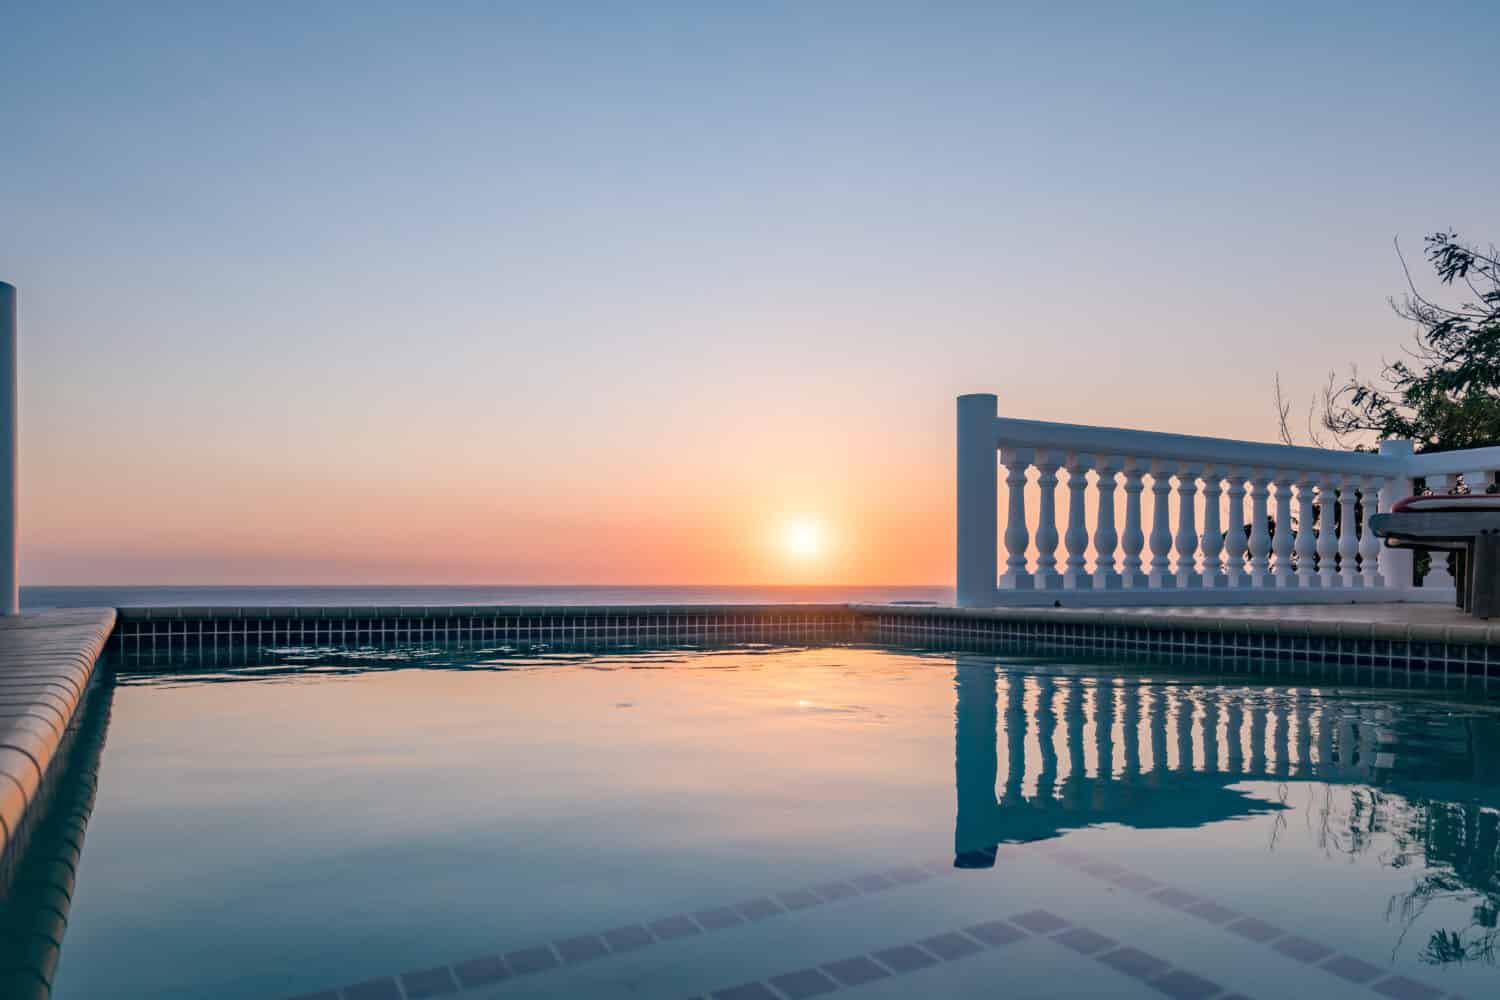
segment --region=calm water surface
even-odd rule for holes
[[[1492,706],[1389,691],[1276,686],[1268,682],[1110,671],[1058,663],[837,647],[520,656],[504,651],[286,650],[264,668],[200,674],[124,675],[89,708],[107,735],[54,997],[280,998],[343,988],[345,998],[393,996],[402,973],[407,996],[688,997],[762,981],[789,997],[830,989],[866,996],[1099,996],[1219,995],[1348,997],[1495,994],[1500,820],[1500,724]]]

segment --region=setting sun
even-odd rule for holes
[[[799,519],[788,524],[785,531],[784,544],[787,552],[794,557],[806,559],[815,557],[822,551],[823,541],[821,525],[810,519]]]

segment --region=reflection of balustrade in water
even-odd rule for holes
[[[1189,827],[1282,808],[1231,786],[1248,781],[1312,780],[1330,783],[1377,784],[1398,774],[1390,709],[1321,698],[1316,689],[1228,689],[1146,679],[1031,673],[1001,669],[992,659],[960,656],[955,681],[956,864],[960,867],[989,867],[1000,843],[1042,839],[1090,824],[1113,822],[1144,828]]]
[[[1414,456],[1410,441],[1383,441],[1378,455],[1194,436],[1000,418],[993,394],[959,396],[957,447],[957,586],[960,605],[980,607],[1001,604],[1159,604],[1312,603],[1337,601],[1452,600],[1453,581],[1439,559],[1421,588],[1413,586],[1412,552],[1386,549],[1363,526],[1367,519],[1412,492],[1418,478],[1437,491],[1488,488],[1500,466],[1500,447]],[[1063,531],[1059,532],[1058,487],[1066,488]],[[1006,488],[1002,502],[998,486],[997,455]]]

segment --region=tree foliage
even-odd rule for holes
[[[1379,380],[1367,381],[1354,372],[1342,386],[1331,382],[1324,396],[1322,425],[1340,441],[1349,436],[1412,439],[1419,451],[1440,451],[1500,444],[1500,253],[1492,245],[1486,250],[1464,242],[1453,232],[1439,232],[1426,238],[1424,255],[1434,271],[1448,301],[1440,301],[1419,291],[1405,263],[1408,293],[1390,303],[1397,313],[1418,327],[1406,358],[1386,363]]]

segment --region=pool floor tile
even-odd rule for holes
[[[1370,987],[1377,993],[1399,1000],[1428,1000],[1441,996],[1441,991],[1403,976],[1394,975],[1375,983]]]
[[[655,921],[649,925],[649,929],[658,939],[668,940],[700,934],[702,930],[687,915],[679,915]]]
[[[1246,917],[1227,925],[1227,929],[1238,935],[1259,943],[1264,943],[1280,936],[1284,933],[1277,927],[1257,918]]]
[[[1124,946],[1098,956],[1099,960],[1113,968],[1128,975],[1144,979],[1156,976],[1169,968],[1169,963],[1134,947]]]
[[[1272,946],[1275,950],[1303,962],[1316,963],[1321,961],[1333,953],[1332,949],[1309,939],[1295,935],[1291,935],[1275,942]]]
[[[706,930],[713,930],[724,929],[741,925],[746,921],[730,907],[722,907],[714,909],[698,911],[693,914],[694,919]]]
[[[1028,936],[1023,932],[1005,921],[995,920],[965,928],[965,933],[991,947],[1000,947],[1014,942]]]
[[[891,973],[864,955],[824,964],[821,969],[843,986],[850,987],[861,985],[888,977]]]
[[[1348,981],[1360,984],[1368,983],[1382,974],[1384,970],[1372,964],[1351,956],[1340,955],[1320,965],[1323,969]]]
[[[1185,907],[1185,912],[1211,923],[1222,925],[1241,916],[1238,912],[1215,902],[1209,901],[1204,901]]]
[[[1223,986],[1183,970],[1177,969],[1151,980],[1149,984],[1155,989],[1176,1000],[1203,1000],[1217,995],[1223,991]]]
[[[982,947],[970,938],[957,932],[948,932],[921,940],[918,944],[927,951],[946,961],[957,959],[983,951]]]
[[[770,988],[759,982],[755,982],[712,993],[713,1000],[781,1000]]]
[[[824,972],[815,968],[811,968],[773,977],[768,981],[789,1000],[799,1000],[832,992],[839,988],[838,984]]]
[[[872,952],[874,958],[894,972],[905,973],[919,970],[938,964],[938,960],[923,950],[913,945],[901,945]]]
[[[1020,914],[1011,918],[1011,922],[1033,932],[1047,934],[1070,926],[1069,922],[1058,916],[1048,911],[1039,909]]]
[[[781,893],[776,897],[780,903],[789,910],[800,910],[820,905],[825,901],[811,890],[804,889]]]
[[[1091,955],[1110,947],[1115,947],[1119,943],[1112,939],[1087,928],[1074,927],[1054,936],[1055,940],[1069,948],[1082,954]]]
[[[345,1000],[402,1000],[401,993],[394,979],[387,978],[375,980],[371,980],[343,988]]]
[[[609,953],[602,939],[593,935],[586,935],[555,942],[554,946],[565,962],[571,964],[602,957]]]
[[[1106,879],[1113,884],[1136,892],[1147,893],[1162,887],[1162,883],[1148,876],[1131,872],[1126,872]]]
[[[557,967],[560,963],[549,946],[538,946],[508,953],[505,957],[508,965],[515,974],[522,975],[540,972]]]
[[[499,954],[456,963],[453,968],[460,983],[465,989],[477,987],[501,981],[508,978],[510,973]]]
[[[636,949],[650,945],[654,940],[652,935],[644,926],[637,924],[613,929],[604,933],[603,937],[612,952],[618,952]]]
[[[829,902],[858,895],[859,891],[847,882],[833,882],[814,887],[814,891],[824,900]]]
[[[737,912],[749,920],[759,920],[778,915],[785,911],[769,898],[759,898],[737,904],[733,907]]]
[[[1175,888],[1167,887],[1154,892],[1150,893],[1151,898],[1166,905],[1178,908],[1185,908],[1191,905],[1203,902],[1199,897]]]
[[[405,973],[400,978],[409,1000],[420,1000],[424,998],[456,993],[459,987],[447,967],[437,967]]]

